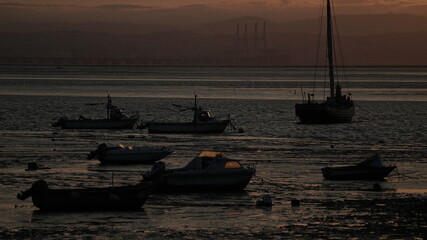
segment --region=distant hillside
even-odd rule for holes
[[[36,63],[43,63],[45,58],[59,58],[68,59],[67,62],[77,62],[82,59],[111,59],[137,60],[142,64],[157,64],[157,59],[161,59],[161,64],[189,65],[193,64],[239,66],[245,65],[254,66],[262,65],[267,66],[287,65],[298,66],[314,65],[316,62],[317,36],[313,34],[274,34],[267,39],[267,48],[265,53],[261,48],[255,49],[251,46],[247,49],[237,48],[235,35],[215,35],[197,34],[186,31],[162,32],[139,34],[119,34],[80,32],[52,32],[5,34],[0,34],[0,64],[27,63],[32,63],[32,59],[36,59]],[[357,36],[343,36],[341,39],[344,61],[348,65],[427,65],[427,32],[422,33],[392,34],[381,34]]]
[[[423,32],[427,32],[427,17],[405,14],[387,14],[375,15],[369,14],[367,15],[341,15],[336,17],[336,21],[339,33],[343,35],[366,35],[377,34],[400,33]],[[274,29],[279,32],[285,31],[283,32],[313,33],[317,33],[318,29],[319,19],[312,19],[308,20],[286,23],[281,25],[282,30]]]
[[[75,23],[16,23],[0,24],[0,33],[25,33],[32,32],[65,31],[98,32],[104,33],[127,34],[135,34],[168,31],[180,31],[185,30],[205,34],[236,34],[237,25],[239,22],[240,33],[243,34],[246,23],[248,33],[254,33],[254,23],[258,21],[258,31],[261,32],[263,27],[263,23],[266,22],[266,29],[268,34],[277,33],[295,33],[316,34],[318,30],[319,19],[309,19],[301,21],[289,22],[285,23],[273,22],[259,17],[251,16],[243,17],[205,24],[191,27],[167,25],[142,24],[122,22],[123,23],[101,22]],[[379,34],[396,33],[427,32],[427,17],[407,14],[379,14],[375,15],[369,14],[367,15],[343,15],[337,16],[336,20],[340,34],[347,35],[362,35]]]
[[[345,35],[365,35],[376,34],[399,33],[422,32],[427,32],[427,17],[405,14],[383,14],[373,15],[370,14],[366,15],[341,15],[336,17],[339,33]],[[268,34],[277,33],[294,33],[317,34],[318,32],[319,19],[310,19],[299,21],[283,23],[272,22],[268,20],[257,17],[244,17],[206,24],[200,26],[191,30],[207,34],[235,34],[236,32],[237,23],[240,23],[240,32],[243,33],[244,29],[244,24],[248,23],[248,32],[254,32],[254,22],[258,22],[258,31],[261,31],[263,22],[266,22],[266,26]]]
[[[0,33],[28,33],[32,32],[67,31],[94,32],[106,33],[127,34],[134,34],[151,32],[162,31],[168,31],[181,29],[177,26],[172,26],[149,24],[141,24],[126,22],[87,22],[85,23],[14,23],[0,24]]]
[[[69,62],[79,62],[74,59],[111,59],[124,59],[125,62],[137,59],[140,64],[157,64],[159,60],[164,64],[183,64],[187,65],[203,63],[205,65],[264,65],[268,66],[287,65],[298,66],[315,64],[318,34],[316,19],[287,23],[276,23],[256,17],[243,17],[224,21],[211,23],[189,28],[170,26],[119,23],[51,24],[15,24],[0,26],[0,64],[19,62],[31,62],[30,57],[43,64],[44,58],[58,58],[65,59]],[[385,14],[379,15],[339,16],[337,18],[345,63],[349,65],[427,65],[427,17],[402,14]],[[261,35],[265,20],[267,36],[263,41],[255,41],[255,22],[257,22],[257,32]],[[238,22],[241,38],[247,25],[247,41],[237,41],[236,33]]]

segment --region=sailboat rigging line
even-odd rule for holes
[[[335,30],[338,44],[339,50],[339,54],[340,56],[339,61],[341,62],[342,70],[342,75],[345,81],[344,82],[346,86],[345,86],[348,90],[349,88],[349,80],[348,82],[346,71],[344,66],[346,66],[344,62],[343,52],[342,47],[340,33],[336,19],[335,8],[333,1],[332,4],[332,10],[334,14],[333,15]],[[336,59],[336,62],[338,62],[338,58],[334,58]],[[338,78],[337,81],[338,83]]]
[[[303,88],[301,85],[301,90],[302,98],[303,102],[305,102],[304,95]]]
[[[338,62],[339,60],[337,56],[336,44],[335,37],[339,36],[337,31],[338,31],[336,23],[336,18],[334,8],[334,1],[332,0],[330,0],[331,4],[331,17],[330,22],[332,35],[331,42],[332,40],[333,54],[333,59],[335,63],[334,72],[335,81],[336,85],[339,85],[340,76],[338,70]],[[338,43],[339,45],[339,40]]]
[[[327,79],[327,73],[326,68],[324,68],[324,75],[323,80],[324,78],[323,85],[323,100],[326,100],[326,85],[330,82]],[[326,64],[326,58],[324,58],[324,66],[326,66],[327,62]]]
[[[331,20],[331,12],[330,1],[332,0],[327,0],[327,48],[328,64],[330,87],[330,96],[332,99],[335,98],[335,90],[334,61],[334,45],[333,32],[333,28]]]
[[[317,72],[319,64],[319,60],[321,41],[321,36],[323,24],[323,20],[324,14],[323,16],[324,9],[325,3],[324,5],[324,0],[323,0],[321,5],[320,8],[320,15],[319,13],[320,18],[318,26],[318,36],[317,47],[316,54],[317,52],[315,66],[314,80],[312,92],[314,93],[315,88],[316,84],[317,76]]]

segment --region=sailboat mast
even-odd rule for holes
[[[194,122],[196,125],[197,121],[197,94],[194,94],[195,99],[194,103],[195,101],[194,112]]]
[[[110,118],[111,117],[110,113],[111,103],[111,99],[109,93],[107,96],[107,107],[106,105],[107,113],[107,118]]]
[[[334,75],[333,56],[333,35],[332,28],[331,15],[331,11],[330,0],[327,0],[327,39],[328,59],[329,76],[330,82],[330,92],[331,98],[334,98]]]

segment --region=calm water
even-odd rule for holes
[[[322,99],[324,80],[314,81],[314,69],[306,68],[180,68],[34,67],[4,67],[0,68],[0,238],[54,239],[59,238],[155,238],[217,239],[258,238],[345,238],[349,237],[368,238],[424,237],[427,229],[425,207],[427,191],[427,68],[370,68],[346,69],[348,79],[342,78],[342,85],[350,88],[357,105],[357,114],[352,124],[324,125],[303,125],[295,123],[294,104],[301,100],[301,91],[311,91],[316,84],[315,99]],[[245,164],[256,164],[257,174],[243,193],[164,194],[152,195],[140,212],[44,213],[38,212],[29,199],[23,202],[15,198],[17,193],[28,188],[36,179],[44,179],[53,187],[76,187],[109,186],[112,173],[91,171],[95,169],[112,169],[145,171],[151,168],[143,165],[106,167],[85,159],[87,153],[103,142],[112,145],[122,143],[137,146],[168,146],[176,151],[163,161],[170,167],[182,167],[203,149],[222,151]],[[113,102],[131,112],[138,112],[144,121],[156,120],[185,121],[191,119],[192,113],[179,111],[170,104],[193,105],[193,92],[198,94],[201,105],[211,109],[216,116],[232,115],[233,124],[244,129],[244,133],[227,132],[215,135],[150,135],[144,130],[62,130],[51,127],[52,120],[67,115],[74,118],[79,116],[100,117],[105,114],[103,106],[88,106],[84,104],[104,102],[107,90],[113,98]],[[379,184],[388,191],[378,192],[370,191],[374,182],[352,181],[337,182],[323,180],[320,169],[328,165],[354,164],[379,151],[386,165],[398,165],[400,176],[395,173]],[[140,173],[115,174],[115,185],[133,183],[140,179]],[[253,207],[262,194],[269,194],[273,197],[274,207],[267,209]],[[28,162],[36,160],[52,168],[48,171],[24,172]],[[302,205],[296,208],[290,206],[290,199],[301,199]]]

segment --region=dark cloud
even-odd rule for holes
[[[96,7],[100,9],[111,10],[139,10],[152,9],[155,7],[147,6],[136,5],[122,4],[116,4],[112,5],[101,5]]]
[[[0,6],[7,7],[15,7],[32,8],[48,8],[65,7],[75,7],[75,5],[66,5],[48,4],[36,4],[22,3],[6,2],[2,2],[4,3],[0,3]]]
[[[189,5],[184,5],[177,8],[196,8],[207,7],[207,5],[199,4],[193,4]]]
[[[286,6],[292,3],[292,0],[280,0],[280,2],[281,4]]]

